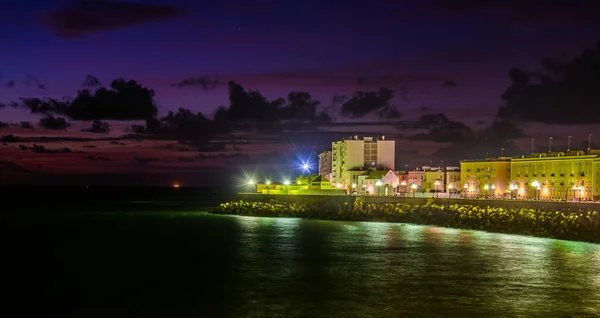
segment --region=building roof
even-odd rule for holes
[[[380,179],[388,173],[389,173],[390,170],[376,170],[368,169],[368,170],[364,172],[361,176],[367,176],[367,179]]]
[[[321,183],[324,182],[330,182],[330,181],[326,179],[326,178],[321,175],[319,175],[316,177],[311,181],[312,183],[317,182]]]

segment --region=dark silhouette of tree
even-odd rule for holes
[[[67,129],[70,125],[66,120],[65,118],[61,117],[54,117],[53,115],[49,115],[39,120],[39,126],[47,129],[56,130],[63,130]]]
[[[506,119],[517,119],[547,123],[566,124],[600,123],[600,67],[600,41],[596,48],[585,50],[581,56],[569,62],[564,62],[557,59],[544,59],[541,63],[543,70],[539,75],[516,68],[510,70],[509,75],[512,85],[501,95],[505,105],[500,107],[497,116]]]
[[[0,122],[0,129],[9,127],[9,124],[4,122]]]
[[[97,120],[93,120],[91,127],[82,130],[86,132],[99,133],[107,133],[110,131],[110,127],[108,123]]]
[[[361,91],[357,92],[348,100],[341,105],[341,113],[342,115],[354,118],[361,118],[370,113],[381,110],[390,106],[390,101],[394,96],[394,91],[387,88],[380,88],[378,92],[365,92]]]

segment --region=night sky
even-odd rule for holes
[[[415,119],[426,109],[431,112],[443,112],[450,118],[462,121],[474,127],[490,122],[501,102],[500,96],[511,83],[507,71],[516,66],[535,71],[543,57],[573,58],[599,40],[600,3],[593,1],[532,1],[403,0],[355,1],[175,1],[22,1],[2,1],[0,8],[0,102],[16,101],[21,97],[59,97],[75,95],[86,75],[91,74],[105,84],[118,77],[134,80],[155,91],[160,116],[180,106],[211,115],[218,106],[228,104],[227,81],[234,80],[246,88],[258,90],[272,100],[294,90],[308,91],[326,107],[335,94],[351,94],[358,90],[375,90],[383,85],[399,92],[393,101],[406,119]],[[34,157],[30,152],[18,150],[18,143],[3,146],[1,160],[18,164],[29,171],[77,174],[134,172],[141,167],[130,165],[133,156],[157,159],[142,164],[144,169],[167,174],[180,169],[196,169],[207,165],[198,159],[192,165],[174,165],[183,154],[166,151],[165,145],[140,141],[135,145],[128,140],[125,145],[93,140],[106,137],[82,133],[78,122],[66,131],[26,130],[15,127],[3,128],[0,135],[12,134],[21,137],[56,136],[56,141],[67,136],[91,139],[83,143],[68,145],[73,149],[88,146],[78,154],[45,154]],[[531,137],[547,138],[549,132],[579,136],[578,141],[594,130],[600,135],[599,125],[550,126],[533,124],[526,127]],[[412,164],[427,163],[435,145],[405,142],[413,159],[401,161]],[[39,117],[21,109],[0,109],[2,122],[37,121]],[[297,147],[283,143],[237,147],[233,153],[261,149],[268,153]],[[220,84],[208,89],[197,84],[175,85],[192,76],[217,78]],[[114,128],[108,136],[115,138],[124,133],[125,123],[111,123]],[[101,160],[85,159],[91,156],[109,158],[111,165]],[[376,127],[371,131],[384,132],[390,128]],[[65,147],[48,143],[47,148]],[[332,115],[335,122],[344,120]]]

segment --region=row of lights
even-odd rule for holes
[[[252,186],[256,184],[254,180],[253,179],[249,179],[247,183],[250,186]],[[288,180],[286,178],[283,182],[283,184],[287,186],[291,184],[292,183]],[[265,183],[267,185],[271,185],[271,180],[269,180],[267,179]]]

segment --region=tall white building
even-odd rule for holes
[[[330,180],[332,171],[332,151],[325,151],[319,154],[319,175],[320,175]]]
[[[332,144],[332,167],[331,182],[344,188],[349,189],[353,181],[349,179],[349,172],[368,169],[368,168],[380,170],[395,170],[395,141],[391,140],[386,140],[384,135],[378,138],[366,137],[359,139],[357,135],[352,138],[334,142]]]

